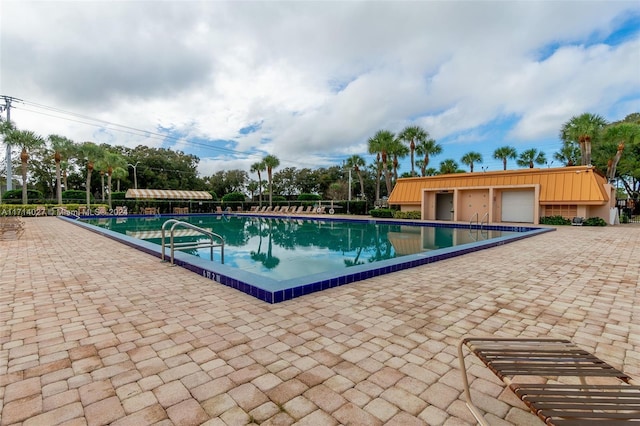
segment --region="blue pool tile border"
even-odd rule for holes
[[[420,226],[508,231],[517,233],[484,241],[480,241],[382,261],[372,265],[359,265],[349,268],[346,273],[322,273],[304,277],[281,281],[277,281],[255,274],[208,261],[179,251],[175,253],[175,264],[206,278],[244,293],[271,304],[282,302],[313,293],[367,279],[451,258],[520,240],[555,230],[555,228],[543,228],[524,225],[485,225],[481,226],[462,223],[448,223],[423,221],[335,218],[316,218],[289,216],[276,216],[280,219],[296,219],[318,221],[380,223],[410,226]],[[158,245],[77,220],[61,216],[59,218],[157,257],[161,258],[161,251]],[[130,215],[127,217],[145,217],[140,215]],[[167,215],[167,220],[176,215]],[[259,215],[263,218],[272,216]],[[108,219],[113,216],[103,216]],[[97,215],[90,218],[99,218]]]

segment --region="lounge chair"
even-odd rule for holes
[[[256,212],[258,208],[258,206],[253,206],[250,208],[250,212]]]
[[[238,213],[243,213],[244,211],[242,206],[237,206],[237,209],[236,209]]]
[[[313,205],[309,205],[305,210],[304,213],[306,214],[310,214],[314,212],[314,207]]]
[[[224,212],[221,207],[222,206],[216,206],[216,213],[218,213],[223,214]]]
[[[640,420],[640,386],[636,386],[632,378],[567,340],[542,338],[475,338],[469,337],[461,340],[458,346],[458,352],[467,406],[481,426],[489,425],[482,413],[472,402],[463,350],[465,346],[476,356],[499,378],[547,425],[585,426],[590,425],[617,425],[627,421]],[[557,379],[562,376],[574,378],[563,380],[574,384],[560,383]],[[535,380],[522,380],[523,376],[535,377]],[[587,384],[588,377],[595,378],[593,384]]]
[[[273,208],[272,212],[275,213],[279,213],[281,208],[281,206],[275,206],[277,207]],[[285,207],[283,207],[283,210],[287,208]]]

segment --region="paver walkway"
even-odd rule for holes
[[[640,226],[567,227],[533,238],[271,305],[178,268],[162,264],[158,259],[55,218],[29,218],[20,241],[0,241],[0,424],[45,425],[198,425],[290,424],[309,425],[473,425],[473,420],[463,403],[455,344],[465,334],[515,336],[549,335],[567,338],[633,376],[640,378]],[[485,368],[472,359],[473,390],[493,425],[541,425]]]

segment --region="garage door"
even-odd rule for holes
[[[517,191],[506,191],[502,193],[502,222],[511,222],[534,223],[534,212],[535,194],[534,190],[521,190]]]

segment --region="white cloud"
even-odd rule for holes
[[[570,117],[589,110],[615,119],[640,109],[640,40],[637,33],[614,47],[601,43],[626,15],[640,13],[637,2],[275,2],[133,2],[74,2],[6,1],[1,3],[0,81],[3,93],[31,102],[17,107],[12,117],[21,126],[43,134],[60,133],[77,141],[94,140],[132,147],[142,143],[160,147],[161,139],[105,129],[45,115],[34,104],[46,105],[150,132],[171,128],[182,139],[169,145],[202,157],[200,172],[211,175],[211,169],[247,168],[266,152],[277,155],[283,164],[300,167],[327,165],[337,157],[366,152],[366,140],[381,127],[396,131],[413,122],[423,125],[432,136],[453,145],[479,143],[492,153],[488,140],[498,134],[485,126],[505,120],[513,125],[504,132],[509,140],[532,142],[557,137],[559,126]],[[254,132],[240,134],[250,126]]]

